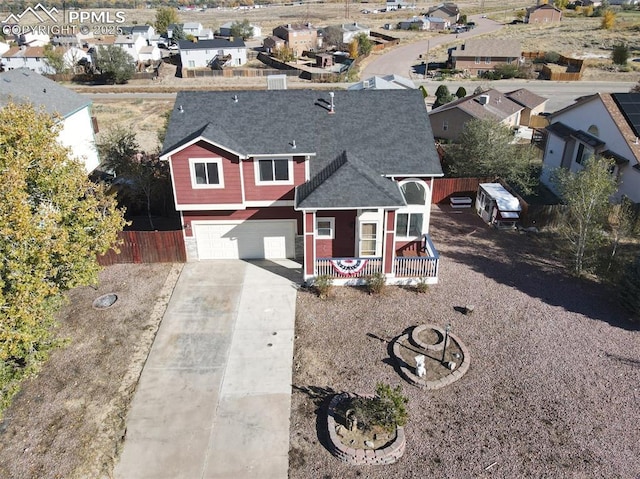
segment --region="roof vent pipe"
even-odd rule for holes
[[[294,149],[296,149],[296,144],[295,140],[292,140],[291,144],[291,148]]]
[[[334,99],[335,93],[333,92],[331,92],[329,93],[330,97],[330,108],[329,113],[331,114],[335,113],[334,103]]]
[[[238,101],[238,96],[236,95],[233,96],[233,101],[237,103]]]
[[[184,112],[183,106],[181,105],[179,105],[178,109],[180,113]]]

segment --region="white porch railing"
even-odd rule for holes
[[[394,273],[396,277],[431,279],[437,280],[438,275],[439,255],[428,235],[423,235],[422,252],[427,256],[399,257],[394,258]]]

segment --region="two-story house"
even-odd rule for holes
[[[546,127],[541,181],[553,191],[557,191],[551,179],[554,171],[558,168],[563,168],[573,171],[578,171],[587,159],[593,156],[608,158],[614,161],[613,173],[618,179],[616,198],[625,196],[635,203],[640,203],[640,93],[598,93],[578,99],[574,104],[552,114],[550,118],[550,125]]]
[[[551,4],[542,4],[527,8],[523,23],[540,24],[558,22],[562,21],[562,10]]]
[[[304,278],[308,280],[323,274],[331,276],[340,284],[360,282],[366,274],[383,273],[390,282],[407,283],[424,277],[429,282],[437,281],[438,254],[428,238],[432,184],[442,173],[422,95],[418,90],[356,91],[269,90],[265,91],[200,91],[178,93],[160,158],[169,162],[176,208],[181,214],[188,259],[253,258],[303,258]]]
[[[285,41],[285,45],[293,50],[295,55],[298,57],[302,56],[304,51],[315,50],[319,45],[318,33],[316,28],[309,23],[304,24],[294,24],[280,25],[273,29],[273,35],[277,37],[281,38]]]
[[[61,128],[58,137],[58,142],[71,150],[71,155],[84,163],[87,173],[92,172],[99,164],[99,158],[95,143],[94,123],[91,114],[91,108],[92,102],[88,98],[62,86],[55,82],[28,69],[23,68],[0,73],[0,107],[10,103],[28,103],[37,108],[42,108],[49,114],[56,114],[60,116]]]
[[[147,42],[143,36],[137,34],[135,35],[121,35],[117,36],[113,44],[123,50],[131,56],[136,63],[139,59],[139,53],[143,47],[147,46]]]
[[[449,27],[450,25],[448,21],[437,17],[415,16],[414,17],[398,22],[398,28],[404,30],[423,30],[442,31]]]
[[[455,47],[449,50],[449,62],[452,68],[457,70],[461,70],[480,77],[484,72],[493,70],[498,64],[506,64],[519,63],[522,56],[522,49],[519,41],[511,39],[483,39],[476,38],[469,39],[459,47]]]
[[[185,40],[180,40],[178,44],[182,66],[183,69],[211,68],[216,68],[224,66],[239,66],[244,65],[247,61],[247,49],[243,40],[239,39],[230,40],[218,38],[210,40],[201,40],[197,42],[192,42]]]
[[[52,74],[56,72],[46,61],[44,54],[44,47],[23,47],[14,46],[1,55],[1,62],[5,70],[11,70],[25,68],[41,74]]]
[[[460,12],[459,7],[454,3],[446,2],[432,7],[427,10],[426,16],[440,18],[447,21],[451,25],[457,23],[460,17]]]

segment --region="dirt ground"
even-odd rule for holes
[[[298,294],[290,439],[290,479],[337,479],[363,477],[370,479],[439,477],[512,479],[517,477],[637,479],[640,468],[640,432],[635,423],[640,414],[640,324],[631,322],[617,304],[615,291],[594,282],[573,279],[563,272],[546,235],[496,231],[486,226],[475,214],[442,208],[432,212],[430,232],[441,256],[439,282],[422,295],[409,288],[390,287],[382,296],[370,296],[360,289],[346,287],[336,288],[334,297],[324,301],[305,291]],[[336,392],[373,393],[378,382],[401,386],[408,399],[407,450],[397,465],[348,467],[329,453],[322,419],[329,398]],[[411,327],[425,323],[452,324],[452,332],[469,347],[470,369],[455,383],[436,391],[419,390],[402,379],[390,355],[389,342]],[[457,310],[473,304],[473,314],[464,316]]]
[[[67,347],[55,351],[38,376],[26,382],[0,423],[0,476],[4,479],[101,479],[110,477],[125,434],[125,417],[141,371],[181,267],[170,264],[139,265],[123,264],[108,267],[101,272],[98,288],[86,287],[74,289],[68,293],[69,302],[59,314],[59,336],[70,339]],[[119,298],[110,308],[99,310],[92,307],[94,299],[108,293],[115,293]]]

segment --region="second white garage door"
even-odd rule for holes
[[[275,259],[290,258],[294,256],[295,248],[294,244],[296,228],[296,220],[255,220],[238,223],[206,222],[194,222],[193,227],[196,240],[199,259]]]

